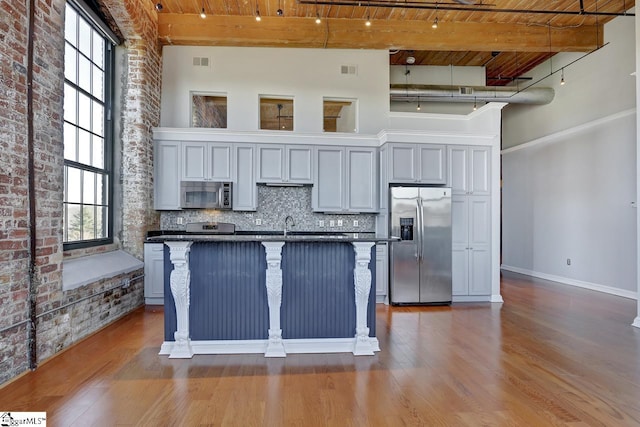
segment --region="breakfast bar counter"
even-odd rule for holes
[[[355,355],[372,355],[380,349],[375,333],[375,292],[370,292],[375,279],[375,243],[387,240],[367,234],[294,234],[164,235],[147,238],[149,242],[165,242],[165,337],[159,353],[174,358],[189,358],[196,354],[262,353],[267,357],[284,357],[289,353],[314,353],[351,352]]]

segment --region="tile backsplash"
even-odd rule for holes
[[[188,222],[228,222],[236,224],[236,230],[257,231],[278,231],[283,229],[285,219],[289,214],[294,220],[295,226],[290,229],[294,231],[362,232],[375,232],[375,214],[349,214],[345,215],[316,213],[312,211],[311,202],[312,187],[308,186],[300,187],[273,187],[258,185],[258,207],[256,212],[242,212],[211,210],[199,210],[165,211],[161,212],[161,229],[166,230],[183,230]],[[324,221],[324,227],[319,227],[319,221]],[[182,218],[183,224],[178,224],[178,218]],[[256,225],[256,220],[260,220],[262,225]],[[338,221],[342,221],[342,227],[338,226]],[[359,225],[354,226],[354,219]],[[330,226],[332,220],[335,226]]]

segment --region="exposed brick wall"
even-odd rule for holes
[[[63,152],[64,0],[36,0],[34,35],[33,89],[36,215],[36,266],[34,278],[37,290],[37,360],[42,361],[135,308],[143,303],[143,280],[134,280],[129,288],[103,292],[117,286],[123,277],[133,278],[142,274],[141,270],[95,283],[70,291],[62,292],[63,252],[62,248]],[[28,319],[29,253],[28,155],[27,150],[27,90],[28,0],[2,0],[0,4],[0,137],[0,331]],[[145,0],[104,0],[105,6],[114,16],[128,39],[124,76],[120,77],[124,83],[122,134],[123,156],[123,248],[142,260],[144,231],[159,221],[152,208],[152,153],[151,128],[159,123],[160,52],[157,42],[156,17],[152,2]],[[0,384],[28,370],[27,327],[23,324],[0,333]],[[74,257],[116,249],[117,244],[68,253],[64,257]],[[59,310],[58,308],[93,294],[97,295]]]
[[[124,64],[126,78],[123,82],[122,111],[122,134],[120,135],[122,144],[122,192],[130,196],[123,199],[121,240],[124,249],[141,260],[143,256],[143,242],[147,230],[153,226],[158,227],[159,215],[153,210],[153,155],[152,128],[159,125],[160,109],[161,62],[161,49],[158,43],[157,30],[157,14],[152,1],[126,0],[103,0],[104,4],[127,40]]]

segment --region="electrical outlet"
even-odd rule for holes
[[[177,217],[176,220],[176,224],[181,225],[185,224],[184,223],[184,218],[182,217]]]
[[[330,220],[329,222],[329,226],[331,227],[335,227],[335,222],[334,220]]]
[[[318,227],[324,227],[325,225],[325,224],[324,220],[318,220]]]
[[[569,267],[571,264],[571,259],[569,258],[567,258],[566,262]]]
[[[130,285],[130,280],[129,278],[125,278],[121,280],[121,287],[124,289],[128,288]]]
[[[342,227],[343,225],[343,220],[337,220],[337,225],[338,227]]]
[[[358,227],[359,225],[359,221],[355,219],[353,221],[353,227]]]
[[[262,224],[262,220],[260,218],[256,218],[255,221],[255,225],[257,226],[261,226]]]

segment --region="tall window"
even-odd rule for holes
[[[112,164],[111,160],[112,146],[110,121],[107,116],[111,105],[111,78],[113,62],[113,44],[77,9],[67,3],[65,20],[64,125],[64,248],[70,249],[112,242],[111,207]]]

